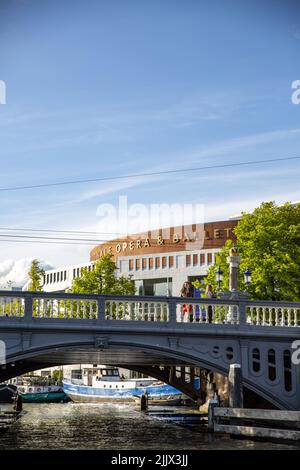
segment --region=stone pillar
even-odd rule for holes
[[[242,379],[241,364],[231,364],[230,366],[228,379],[229,383],[229,407],[236,408],[243,408],[243,398]]]
[[[229,283],[230,299],[235,299],[239,297],[238,284],[238,276],[239,270],[240,258],[237,254],[237,248],[232,248],[229,253],[229,257],[227,257],[227,261],[229,265]],[[228,308],[227,321],[231,323],[237,323],[238,319],[238,307],[232,306]]]
[[[237,292],[238,290],[238,274],[239,270],[240,258],[237,254],[237,250],[235,249],[231,249],[230,252],[229,256],[227,259],[227,261],[229,265],[229,288],[230,292]]]

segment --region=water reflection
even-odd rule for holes
[[[154,449],[171,449],[175,450],[200,449],[297,449],[297,445],[266,443],[232,439],[204,433],[199,430],[168,422],[140,412],[133,405],[123,404],[111,404],[92,405],[68,403],[69,404],[25,404],[25,409],[28,413],[0,437],[0,449],[119,449],[123,450]]]

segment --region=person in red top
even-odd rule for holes
[[[180,293],[181,297],[193,297],[193,289],[191,283],[188,281],[184,282],[184,283]],[[182,308],[182,312],[184,316],[189,310],[190,316],[189,314],[190,318],[186,318],[185,321],[192,321],[192,315],[193,309],[191,304],[189,305],[189,309],[187,308],[187,304],[183,304]]]

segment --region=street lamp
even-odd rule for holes
[[[218,289],[219,291],[221,287],[221,283],[223,279],[223,272],[221,268],[219,266],[218,268],[215,272],[216,276],[216,280],[218,284]]]
[[[251,282],[251,278],[252,274],[249,268],[248,267],[244,273],[244,281],[247,288],[248,288]]]

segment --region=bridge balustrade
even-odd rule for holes
[[[280,302],[247,300],[201,299],[188,299],[172,297],[119,296],[74,294],[64,293],[48,293],[14,292],[0,291],[0,318],[6,318],[47,319],[77,320],[126,321],[181,324],[182,323],[204,325],[236,325],[272,327],[300,327],[300,303],[294,302]]]

